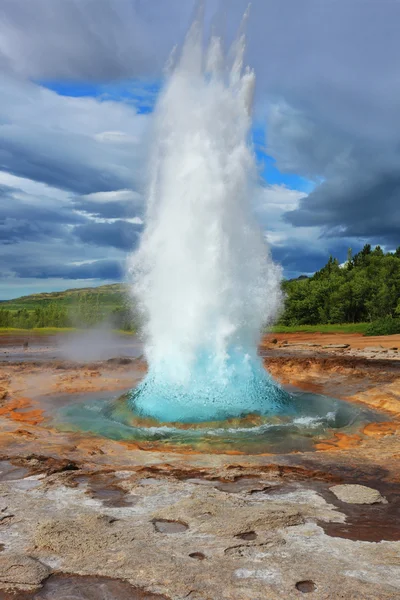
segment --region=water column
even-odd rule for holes
[[[241,32],[225,57],[220,38],[212,37],[206,50],[203,46],[202,22],[199,18],[191,27],[180,55],[166,82],[155,109],[153,127],[153,151],[151,156],[145,227],[138,250],[130,257],[130,271],[135,302],[143,314],[145,353],[149,368],[147,376],[131,396],[131,404],[139,414],[165,421],[197,422],[223,419],[250,413],[271,414],[284,410],[288,397],[266,372],[257,354],[257,345],[262,327],[272,322],[281,301],[280,285],[281,271],[272,261],[265,237],[253,217],[251,203],[257,184],[256,162],[249,135],[255,73],[242,65],[246,40]]]

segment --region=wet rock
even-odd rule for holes
[[[78,465],[73,461],[66,459],[64,459],[33,454],[24,459],[20,461],[25,466],[30,469],[32,473],[40,473],[44,472],[48,475],[50,475],[67,471],[72,471],[79,470]]]
[[[337,498],[343,502],[354,504],[365,504],[386,503],[387,501],[380,493],[379,491],[369,487],[357,484],[343,484],[339,485],[331,486],[330,490]]]
[[[163,519],[153,520],[154,529],[159,533],[169,534],[184,533],[188,528],[188,524],[178,521]]]
[[[77,576],[58,574],[49,578],[42,589],[32,595],[27,593],[17,597],[10,595],[9,600],[44,600],[168,600],[167,596],[151,593],[135,587],[124,581],[104,577],[92,576]],[[4,598],[0,595],[0,599]]]
[[[36,559],[26,555],[11,553],[2,553],[0,556],[0,582],[12,585],[14,584],[25,585],[38,585],[51,574],[51,569]]]

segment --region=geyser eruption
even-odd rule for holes
[[[131,257],[130,270],[133,276],[133,292],[144,317],[145,352],[149,367],[148,375],[132,393],[131,400],[137,413],[163,421],[196,422],[218,420],[253,413],[265,415],[281,411],[289,396],[270,379],[257,355],[257,344],[262,327],[273,320],[280,303],[280,270],[272,261],[264,238],[252,215],[251,202],[257,183],[256,163],[249,136],[255,75],[250,69],[243,69],[244,37],[241,33],[225,59],[220,38],[212,37],[207,52],[203,52],[201,19],[192,25],[177,63],[171,72],[156,107],[154,118],[154,140],[145,228],[138,251]]]

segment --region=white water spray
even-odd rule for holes
[[[186,39],[180,58],[170,74],[155,110],[153,151],[145,228],[138,251],[131,256],[130,270],[133,276],[133,293],[144,318],[145,353],[149,366],[149,374],[132,396],[136,411],[163,421],[194,421],[219,419],[252,412],[265,413],[279,411],[284,392],[273,383],[262,367],[256,349],[262,326],[272,321],[280,305],[280,269],[273,263],[263,235],[252,216],[251,199],[255,195],[257,175],[255,158],[249,138],[252,100],[255,82],[254,72],[243,66],[245,43],[244,35],[240,34],[225,59],[220,38],[213,37],[204,53],[202,42],[202,27],[200,19],[193,24]]]

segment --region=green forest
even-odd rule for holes
[[[283,281],[283,287],[285,294],[285,307],[279,323],[286,326],[358,323],[370,323],[365,332],[372,335],[400,333],[400,247],[393,253],[384,253],[380,246],[373,248],[367,243],[362,250],[353,256],[350,248],[346,263],[341,266],[336,258],[330,257],[326,265],[311,277],[301,277],[295,280]]]
[[[394,253],[384,253],[380,246],[373,248],[367,244],[361,251],[353,256],[349,248],[346,264],[340,265],[337,259],[331,256],[325,266],[311,277],[302,276],[297,279],[283,281],[284,308],[276,329],[293,330],[307,326],[319,326],[325,330],[340,324],[348,330],[361,331],[370,335],[400,333],[400,246]],[[27,329],[47,327],[74,327],[79,328],[90,327],[106,322],[116,329],[134,332],[137,328],[137,321],[128,298],[126,287],[122,284],[112,284],[95,288],[75,289],[60,292],[37,294],[13,300],[0,302],[0,328],[18,328]]]

